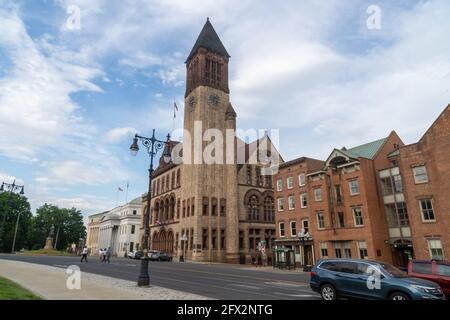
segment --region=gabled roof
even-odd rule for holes
[[[201,48],[207,49],[207,50],[227,58],[231,57],[230,56],[224,46],[216,32],[213,27],[208,18],[195,43],[186,61],[186,62],[190,60],[197,52]]]
[[[350,157],[355,158],[360,158],[360,157],[369,159],[373,159],[384,144],[386,142],[387,138],[383,138],[383,139],[378,140],[365,144],[349,149],[341,149],[340,151],[346,154]]]

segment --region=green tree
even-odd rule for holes
[[[52,226],[54,226],[54,232],[53,239],[57,250],[64,250],[72,243],[78,243],[80,239],[86,237],[86,229],[83,222],[82,212],[74,208],[69,209],[63,208],[48,204],[45,204],[36,210],[36,215],[33,219],[33,232],[30,245],[35,246],[37,245],[44,246],[47,237]]]
[[[30,236],[32,215],[30,208],[30,205],[26,197],[16,194],[12,194],[5,192],[0,194],[0,252],[11,252],[17,218],[20,213],[20,216],[15,245],[15,249],[19,250],[23,248],[27,248],[28,240],[29,234]]]

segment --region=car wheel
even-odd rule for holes
[[[392,293],[389,297],[389,300],[410,300],[409,296],[407,294],[400,292],[396,292]]]
[[[335,287],[330,284],[326,284],[322,286],[320,291],[322,299],[325,300],[329,301],[332,300],[336,300],[337,297]]]

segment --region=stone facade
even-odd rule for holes
[[[238,263],[248,262],[257,257],[257,244],[264,239],[269,245],[266,252],[270,255],[270,244],[275,237],[274,201],[271,178],[261,175],[262,163],[249,161],[254,158],[260,144],[268,144],[267,148],[274,154],[278,154],[272,145],[268,136],[249,144],[233,136],[231,146],[224,141],[222,149],[223,157],[212,163],[205,163],[197,157],[208,151],[208,144],[204,142],[197,145],[185,133],[183,143],[171,142],[171,148],[183,153],[183,164],[166,163],[161,159],[158,167],[153,174],[150,220],[150,249],[164,251],[174,255],[175,259],[186,256],[187,260]],[[187,71],[184,124],[184,130],[192,135],[199,132],[202,137],[210,129],[215,129],[225,138],[231,131],[235,136],[237,115],[231,104],[228,86],[228,68],[229,56],[208,19],[186,63]],[[238,151],[242,151],[245,158],[243,163],[238,162]],[[146,195],[141,198],[146,207]],[[221,153],[216,150],[213,155]],[[232,156],[228,159],[230,149]]]

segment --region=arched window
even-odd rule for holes
[[[181,186],[181,180],[180,169],[178,169],[177,172],[177,176],[176,181],[177,181],[176,183],[177,187]]]
[[[249,197],[248,202],[248,219],[251,220],[259,220],[259,205],[260,207],[259,201],[259,197],[255,195],[253,195]]]
[[[222,75],[222,66],[219,62],[209,58],[206,58],[205,73],[205,79],[207,83],[212,84],[218,86],[220,85],[220,83]]]
[[[191,215],[194,216],[195,214],[195,198],[192,198],[191,203]]]
[[[154,213],[155,217],[155,225],[160,219],[159,215],[160,209],[160,204],[158,200],[155,205]]]
[[[172,172],[171,183],[171,188],[174,189],[175,187],[175,171]]]
[[[187,217],[190,217],[190,199],[187,199]]]
[[[170,206],[169,199],[167,199],[165,200],[164,211],[164,221],[167,221],[169,217],[169,212]]]
[[[274,200],[274,198],[270,196],[266,196],[264,200],[264,221],[274,221],[275,219]]]
[[[170,176],[171,175],[167,174],[166,179],[166,190],[164,191],[168,191],[170,188]]]
[[[177,199],[177,212],[176,216],[178,220],[180,217],[180,199]]]
[[[172,220],[174,219],[175,213],[175,198],[172,196],[170,200],[170,210],[169,219]]]

